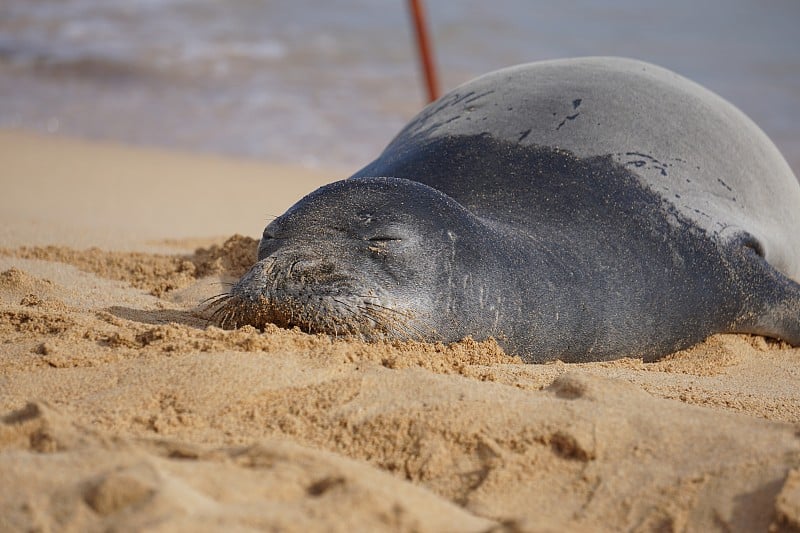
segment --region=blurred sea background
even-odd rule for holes
[[[352,170],[370,161],[425,103],[406,0],[1,0],[0,5],[0,127],[169,148],[260,158],[276,162]],[[480,74],[517,63],[571,56],[620,55],[651,61],[697,81],[734,103],[765,130],[800,176],[800,0],[569,0],[542,2],[527,0],[426,0],[427,13],[442,87],[445,91]]]

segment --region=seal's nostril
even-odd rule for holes
[[[329,275],[334,274],[336,270],[333,264],[328,262],[324,262],[319,265],[319,273],[323,275]]]
[[[317,262],[312,260],[296,260],[292,262],[287,270],[287,276],[295,277],[308,275],[312,273]]]

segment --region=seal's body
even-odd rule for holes
[[[494,72],[461,86],[424,109],[373,162],[347,180],[328,185],[307,196],[267,227],[259,249],[259,262],[232,290],[221,315],[228,324],[273,322],[310,331],[365,337],[453,341],[470,335],[479,340],[492,336],[508,351],[533,362],[550,360],[585,361],[631,356],[656,357],[688,346],[715,332],[753,332],[800,344],[800,195],[800,185],[773,144],[747,117],[720,97],[673,73],[643,62],[613,58],[586,58],[529,64]]]

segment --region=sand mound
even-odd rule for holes
[[[111,252],[93,248],[86,250],[76,250],[63,246],[23,247],[16,249],[0,249],[0,255],[11,256],[16,258],[58,262],[72,265],[83,271],[92,273],[108,279],[124,281],[137,288],[145,290],[156,297],[186,286],[197,279],[211,275],[224,273],[236,277],[241,276],[255,261],[258,242],[252,238],[235,235],[220,245],[213,245],[207,248],[198,248],[194,254],[185,256],[150,254],[131,252]]]

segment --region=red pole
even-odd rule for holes
[[[425,17],[424,9],[421,0],[409,0],[415,31],[418,51],[427,89],[428,101],[431,102],[438,98],[439,90],[438,81],[432,57],[432,52]]]

